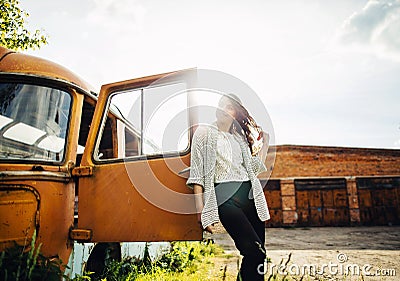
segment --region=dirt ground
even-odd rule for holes
[[[328,227],[286,228],[266,228],[266,245],[267,255],[271,262],[269,265],[267,275],[271,273],[278,273],[278,267],[282,260],[285,264],[290,254],[292,254],[286,270],[293,274],[299,272],[309,272],[309,265],[315,266],[316,273],[311,274],[313,278],[307,277],[302,280],[382,280],[395,281],[400,280],[400,226],[374,226],[370,227]],[[215,243],[222,246],[230,258],[218,261],[218,266],[225,267],[230,276],[235,276],[240,262],[240,254],[236,249],[232,240],[222,227],[218,226],[215,233],[206,237],[213,239]],[[374,276],[367,274],[376,274]]]

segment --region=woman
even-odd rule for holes
[[[212,125],[199,127],[193,137],[191,155],[191,164],[190,175],[186,185],[192,187],[196,196],[195,200],[199,222],[206,231],[212,233],[212,225],[220,221],[234,241],[243,258],[237,280],[249,280],[253,281],[264,280],[263,271],[263,265],[265,258],[265,223],[270,217],[267,205],[260,182],[257,177],[260,172],[265,171],[265,167],[261,160],[264,155],[257,155],[255,144],[263,138],[262,132],[253,119],[242,105],[238,97],[232,94],[221,96],[216,114],[217,121]],[[267,146],[263,144],[263,149],[257,154],[265,154]],[[258,137],[254,137],[255,132]]]

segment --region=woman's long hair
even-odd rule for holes
[[[235,94],[229,94],[225,96],[228,97],[235,109],[236,115],[235,120],[232,124],[232,130],[235,131],[246,138],[251,154],[254,155],[259,151],[255,151],[254,145],[256,141],[260,141],[263,136],[263,132],[261,127],[256,123],[254,119],[249,113],[246,108],[242,105],[241,100]]]

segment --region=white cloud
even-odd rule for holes
[[[89,23],[97,25],[110,31],[123,33],[124,32],[141,30],[146,12],[146,8],[137,1],[133,0],[93,0],[95,6],[93,10],[88,14],[87,19]]]
[[[400,0],[384,0],[382,1],[370,0],[361,11],[355,13],[345,21],[340,31],[339,30],[338,40],[339,44],[345,47],[352,47],[360,49],[367,52],[376,54],[376,55],[400,61]]]

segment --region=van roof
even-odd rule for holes
[[[53,79],[62,80],[74,84],[80,88],[89,92],[94,92],[93,87],[77,75],[68,69],[58,64],[48,60],[25,54],[16,52],[0,46],[0,72],[13,73],[26,74],[49,78]]]

